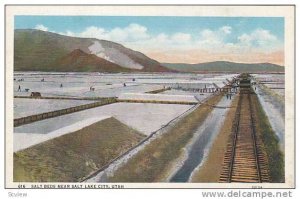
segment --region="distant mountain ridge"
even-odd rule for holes
[[[239,63],[224,61],[219,61],[195,64],[177,63],[161,63],[144,55],[143,53],[129,49],[120,44],[114,42],[92,38],[86,38],[72,37],[44,31],[32,29],[16,29],[14,32],[14,71],[35,71],[68,72],[177,72],[243,72],[284,72],[284,67],[275,64],[267,63]]]
[[[14,71],[57,71],[80,72],[134,72],[138,71],[143,72],[168,72],[172,70],[165,67],[155,60],[148,57],[140,52],[129,49],[120,44],[114,42],[92,38],[87,38],[71,37],[49,32],[32,29],[16,29],[14,32]]]
[[[176,70],[184,72],[206,72],[204,71],[211,72],[265,72],[263,71],[270,72],[284,72],[284,67],[282,66],[270,63],[238,63],[226,61],[216,61],[214,62],[209,62],[196,64],[176,63],[162,63],[162,65],[170,69]]]

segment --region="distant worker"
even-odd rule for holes
[[[21,86],[19,84],[18,91],[19,92],[21,92]]]
[[[40,81],[43,82],[44,82],[44,78]]]
[[[123,86],[126,87],[126,83],[124,83]]]
[[[63,86],[62,82],[60,85],[60,88],[64,87]]]

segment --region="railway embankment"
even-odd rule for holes
[[[222,169],[222,164],[225,153],[228,138],[231,133],[232,127],[232,123],[233,123],[237,105],[238,101],[238,97],[235,97],[232,102],[231,107],[228,111],[225,117],[225,120],[220,130],[212,144],[212,145],[205,160],[203,161],[202,166],[197,168],[193,173],[193,174],[190,179],[191,182],[218,182]]]
[[[266,153],[268,158],[269,168],[270,181],[275,183],[283,182],[285,181],[284,170],[285,165],[284,164],[284,155],[280,148],[280,144],[279,139],[276,134],[272,127],[266,114],[256,95],[253,95],[252,98],[255,119],[256,123],[255,128],[256,126],[256,131],[260,133],[260,136],[264,144]]]
[[[258,149],[258,156],[257,160],[261,162],[261,156],[264,156],[261,166],[264,170],[263,172],[268,171],[268,181],[275,183],[284,182],[284,155],[280,149],[279,140],[271,126],[268,118],[256,94],[254,92],[250,97],[251,106],[254,125],[255,140],[259,146],[255,149]],[[227,114],[226,119],[220,131],[211,148],[208,156],[202,167],[197,171],[196,171],[191,179],[192,182],[218,182],[220,179],[224,165],[224,160],[226,163],[226,159],[230,159],[226,155],[228,144],[232,142],[234,130],[234,124],[236,119],[236,115],[238,102],[238,98],[233,101],[232,107],[237,107],[231,109]],[[240,178],[247,178],[250,176],[237,176]],[[231,168],[228,168],[224,170],[229,170]],[[239,175],[243,174],[241,171]],[[242,156],[241,159],[245,159]],[[233,159],[232,163],[235,161]]]
[[[256,91],[259,102],[265,113],[265,114],[268,118],[270,124],[272,128],[279,140],[279,142],[280,148],[283,153],[285,152],[285,106],[284,101],[278,100],[279,98],[275,96],[279,96],[276,93],[271,91],[265,90],[266,86],[263,86],[259,85],[256,87]]]
[[[188,182],[193,174],[198,168],[202,166],[202,164],[205,160],[213,142],[220,130],[223,124],[226,117],[227,112],[231,109],[233,100],[228,97],[224,96],[202,123],[196,130],[196,132],[191,140],[184,148],[184,152],[180,158],[174,164],[174,169],[170,169],[170,177],[168,178],[170,182]],[[235,98],[235,95],[231,97]]]

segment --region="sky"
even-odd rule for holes
[[[277,64],[284,65],[284,17],[206,17],[194,16],[190,17],[172,16],[15,16],[15,29],[37,29],[70,36],[102,39],[116,42],[134,50],[140,51],[148,56],[161,62],[178,63],[200,63],[212,61],[230,61],[252,63],[268,62]]]

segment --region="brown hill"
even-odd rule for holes
[[[101,72],[108,72],[106,71],[115,72],[128,72],[133,70],[125,68],[124,68],[114,63],[108,61],[93,54],[90,54],[86,53],[80,49],[75,49],[75,50],[59,59],[55,62],[54,67],[55,71],[66,72],[66,71],[81,72],[90,72],[94,71]]]
[[[14,33],[14,71],[63,71],[74,72],[78,71],[101,72],[137,72],[166,72],[175,71],[163,66],[158,62],[148,57],[142,53],[128,48],[120,44],[111,41],[101,40],[93,38],[83,38],[66,36],[50,32],[31,29],[17,29]],[[99,57],[93,54],[100,54],[91,52],[90,47],[96,44],[99,46],[98,51],[104,55],[103,57]],[[134,65],[142,66],[140,69],[134,68]]]

